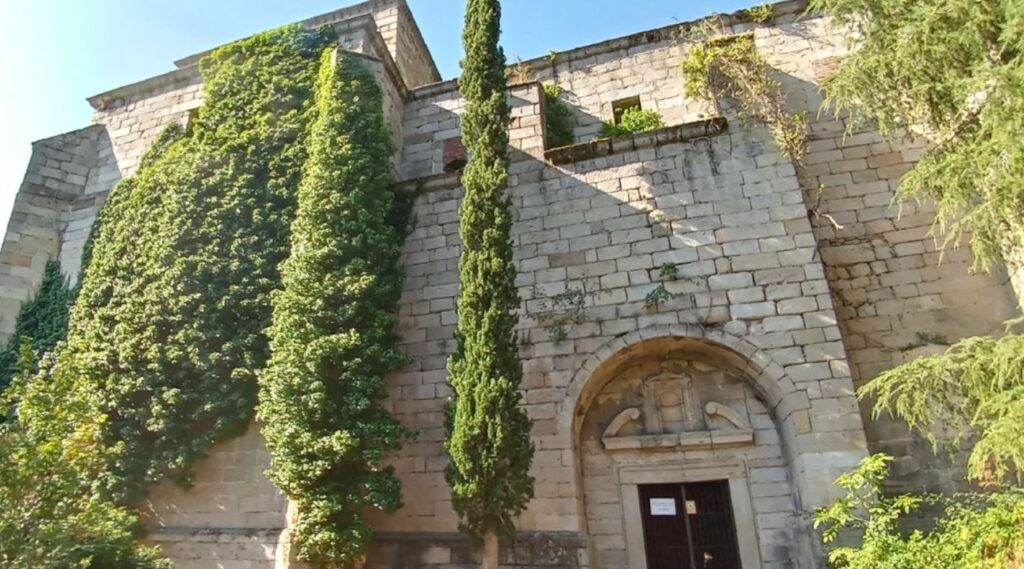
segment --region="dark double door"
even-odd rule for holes
[[[727,480],[684,484],[644,485],[639,487],[647,563],[648,569],[742,569],[729,489]]]

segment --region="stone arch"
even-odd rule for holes
[[[562,448],[571,449],[574,464],[578,514],[584,534],[590,534],[584,473],[584,456],[592,456],[582,449],[582,429],[589,410],[601,407],[599,397],[605,387],[610,386],[637,361],[657,358],[659,354],[681,354],[710,359],[729,371],[756,396],[775,425],[781,469],[785,472],[795,512],[811,510],[835,497],[830,491],[835,475],[856,464],[865,453],[863,444],[855,437],[837,444],[831,433],[812,433],[812,406],[807,394],[808,386],[798,387],[780,364],[752,343],[718,328],[707,328],[696,325],[658,325],[610,340],[587,357],[570,382],[558,411],[558,434],[563,437]],[[818,552],[810,527],[791,535],[794,558],[816,557]],[[590,548],[590,558],[594,560],[595,551]],[[627,549],[637,549],[635,541]],[[590,438],[591,424],[586,430]]]
[[[787,414],[795,410],[808,408],[810,404],[802,405],[795,386],[778,363],[756,346],[734,335],[717,328],[707,328],[696,325],[660,325],[650,327],[612,339],[594,351],[575,374],[568,387],[566,396],[559,409],[559,433],[571,437],[566,448],[574,448],[578,433],[580,413],[586,410],[592,397],[600,388],[601,377],[595,372],[609,364],[614,365],[616,359],[626,360],[634,354],[630,352],[642,344],[661,339],[676,339],[682,343],[688,343],[696,349],[716,350],[718,354],[731,360],[753,383],[753,387],[762,398],[780,423],[787,417],[777,416],[778,409]]]

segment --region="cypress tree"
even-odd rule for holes
[[[6,389],[17,370],[21,358],[22,344],[27,339],[29,349],[36,357],[55,348],[58,342],[64,339],[67,333],[68,317],[72,295],[68,282],[62,274],[59,262],[55,260],[48,260],[45,266],[42,280],[34,297],[22,305],[16,320],[15,331],[6,348],[0,355],[0,393]]]
[[[496,569],[497,537],[514,534],[514,518],[522,512],[533,495],[533,478],[528,474],[533,454],[529,419],[520,405],[521,397],[518,390],[522,377],[515,331],[519,302],[510,233],[512,221],[507,187],[510,108],[508,104],[504,54],[498,43],[500,32],[500,6],[498,0],[468,0],[463,37],[465,52],[459,86],[467,105],[461,119],[463,135],[470,158],[462,177],[465,193],[459,210],[462,245],[460,260],[460,291],[458,299],[457,347],[448,364],[453,395],[446,410],[450,463],[445,475],[452,489],[452,504],[461,520],[461,529],[477,540],[485,539],[484,564]]]
[[[273,294],[273,323],[269,331],[273,356],[261,380],[259,417],[273,459],[269,475],[298,506],[299,519],[293,535],[300,557],[330,568],[354,567],[366,554],[372,532],[363,514],[368,507],[393,510],[401,505],[400,485],[390,467],[382,467],[382,454],[397,448],[410,433],[379,404],[384,395],[384,377],[403,363],[393,333],[404,274],[398,262],[403,231],[390,222],[394,201],[389,161],[391,150],[384,119],[382,93],[371,72],[356,58],[345,55],[336,65],[332,52],[323,53],[317,96],[317,115],[310,138],[310,155],[299,191],[297,215],[292,225],[292,256],[282,264],[282,288]]]

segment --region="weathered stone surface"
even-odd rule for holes
[[[954,490],[960,483],[959,472],[891,419],[865,421],[853,387],[925,350],[921,343],[996,332],[1017,308],[1006,276],[969,275],[970,255],[962,250],[939,253],[928,232],[932,211],[928,205],[891,205],[896,185],[924,149],[920,141],[889,142],[870,132],[845,135],[844,121],[816,113],[822,97],[816,85],[847,49],[825,18],[804,15],[801,1],[776,5],[774,21],[758,26],[735,16],[726,22],[732,31],[752,30],[759,49],[779,71],[792,106],[812,116],[807,158],[796,166],[779,153],[766,129],[731,116],[711,120],[708,104],[684,98],[680,63],[686,48],[675,25],[527,62],[538,80],[557,82],[565,89],[580,146],[545,155],[542,93],[537,82],[513,86],[511,190],[520,291],[524,405],[534,422],[536,497],[519,522],[520,536],[503,547],[506,567],[631,567],[640,546],[631,541],[630,487],[663,471],[725,478],[746,498],[734,511],[751,519],[748,536],[763,567],[810,566],[819,555],[802,513],[835,497],[830,481],[871,449],[897,455],[896,475],[908,489]],[[453,344],[457,287],[459,173],[445,171],[445,148],[454,146],[463,105],[454,81],[442,82],[402,0],[375,0],[309,21],[335,24],[342,48],[365,56],[384,87],[386,112],[395,137],[394,167],[404,191],[415,192],[416,227],[404,247],[406,278],[397,333],[412,363],[388,379],[388,406],[421,436],[392,458],[406,492],[403,510],[372,516],[379,535],[366,567],[424,567],[450,569],[477,566],[472,546],[459,535],[444,477],[443,402],[450,394],[444,366]],[[11,333],[18,307],[37,285],[46,259],[57,255],[73,276],[84,240],[110,186],[135,170],[142,153],[166,123],[185,120],[201,104],[202,88],[192,57],[170,73],[94,97],[94,126],[37,142],[0,253],[0,334]],[[214,448],[196,470],[196,485],[189,491],[162,484],[143,507],[153,542],[161,544],[179,567],[292,568],[287,545],[288,502],[263,474],[269,459],[255,426],[244,436]],[[614,407],[634,398],[632,373],[667,362],[688,362],[698,395],[734,409],[750,428],[737,431],[720,422],[670,433],[687,445],[611,453],[600,441]],[[667,130],[589,145],[616,100],[634,96],[665,119]],[[646,298],[661,287],[668,293],[655,307]],[[661,277],[664,264],[675,264],[678,278]]]

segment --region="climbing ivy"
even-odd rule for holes
[[[781,84],[773,76],[773,69],[756,49],[753,34],[719,35],[712,27],[700,33],[713,36],[690,47],[682,64],[686,96],[712,101],[724,99],[733,101],[742,115],[761,122],[767,126],[781,151],[792,160],[800,161],[806,153],[807,120],[805,113],[789,111]]]
[[[382,95],[372,73],[357,59],[348,55],[336,63],[332,52],[323,53],[317,91],[317,115],[310,138],[310,154],[298,196],[298,209],[292,228],[292,256],[282,264],[282,288],[273,295],[273,324],[269,330],[273,354],[266,372],[261,379],[259,415],[272,458],[271,479],[297,503],[299,515],[293,538],[301,558],[332,568],[353,568],[366,554],[372,531],[364,515],[367,508],[394,510],[401,505],[400,485],[390,467],[381,466],[384,452],[397,449],[410,433],[379,404],[384,395],[384,376],[405,362],[392,334],[404,275],[398,260],[404,230],[390,222],[394,204],[389,162],[390,142],[384,119]]]
[[[140,499],[147,484],[169,477],[187,483],[191,465],[214,443],[241,433],[253,417],[257,389],[256,376],[269,358],[269,346],[264,331],[271,319],[270,292],[279,284],[278,265],[287,255],[297,190],[307,156],[306,135],[315,112],[313,94],[322,51],[334,40],[332,32],[291,26],[257,35],[214,51],[199,64],[205,79],[203,107],[188,132],[177,126],[166,129],[145,156],[135,176],[114,187],[90,247],[91,256],[70,320],[67,342],[17,391],[17,419],[0,447],[12,472],[33,482],[60,507],[29,510],[30,524],[59,527],[60,518],[80,520],[101,542],[111,526],[131,529],[135,515],[123,507]],[[68,476],[36,476],[45,471],[22,445],[47,448],[42,458]],[[150,550],[125,551],[124,541],[111,532],[109,545],[125,559],[149,559]],[[19,556],[33,546],[26,540],[10,546]],[[78,551],[74,566],[89,566],[88,553]],[[119,562],[92,566],[143,567]],[[77,534],[65,534],[66,541],[75,542]]]
[[[0,353],[0,392],[6,389],[17,370],[20,357],[20,349],[23,341],[27,340],[31,352],[37,356],[54,349],[59,341],[66,337],[70,304],[72,299],[72,291],[62,273],[59,262],[55,260],[48,260],[45,266],[42,280],[33,298],[22,305],[17,316],[14,333],[5,350]]]

